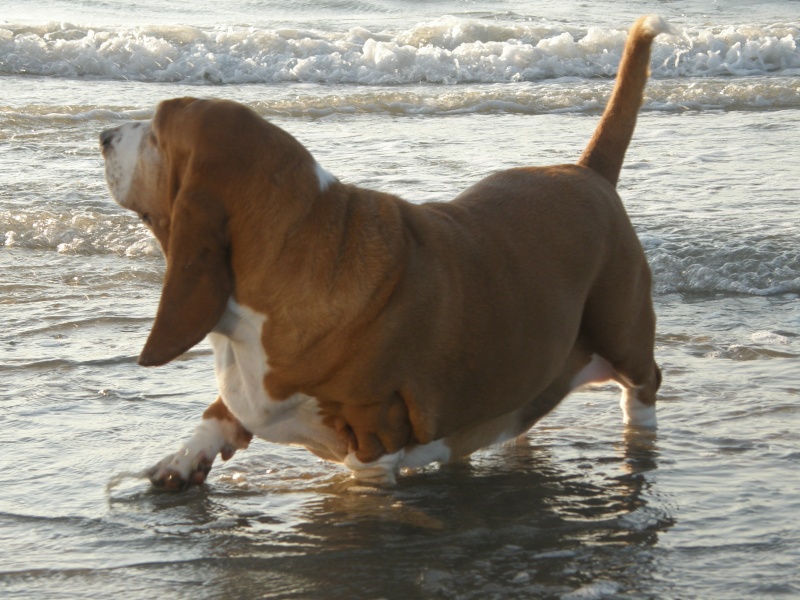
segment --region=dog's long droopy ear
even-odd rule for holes
[[[203,339],[219,321],[233,291],[234,282],[229,256],[229,242],[225,210],[221,201],[211,193],[190,186],[179,190],[172,208],[170,231],[168,245],[165,249],[167,264],[164,285],[154,325],[138,360],[141,366],[158,366],[167,363],[188,350]]]

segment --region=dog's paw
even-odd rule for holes
[[[625,389],[619,402],[623,413],[623,423],[627,426],[639,428],[656,430],[657,426],[657,418],[656,409],[654,404],[645,404],[638,399],[636,389],[629,390]]]
[[[153,486],[157,488],[169,491],[182,491],[193,485],[200,485],[205,481],[213,464],[214,458],[210,458],[203,453],[193,457],[190,456],[184,447],[178,452],[163,459],[147,471],[147,475]]]
[[[218,423],[215,419],[208,419],[198,426],[190,439],[174,454],[167,456],[145,472],[154,487],[169,491],[182,491],[193,485],[200,485],[206,481],[215,459],[218,454],[225,460],[231,459],[235,452],[235,448],[226,442]]]
[[[396,476],[405,451],[401,450],[392,454],[386,454],[374,461],[367,463],[361,462],[357,457],[355,452],[349,453],[344,460],[344,465],[350,469],[354,478],[360,482],[383,487],[392,486],[396,485]]]

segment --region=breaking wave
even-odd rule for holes
[[[185,83],[205,85],[300,82],[376,85],[420,83],[446,84],[538,81],[568,77],[589,78],[614,76],[626,36],[626,30],[591,28],[584,30],[522,24],[505,25],[454,17],[444,17],[397,32],[373,32],[359,26],[342,32],[289,28],[283,29],[233,28],[203,29],[186,26],[163,26],[128,28],[92,28],[69,24],[50,24],[42,26],[7,26],[0,30],[0,70],[1,74]],[[659,37],[653,47],[653,74],[654,78],[777,74],[787,76],[800,75],[799,30],[796,24],[748,26],[686,30],[676,38]]]

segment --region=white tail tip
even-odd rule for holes
[[[645,34],[654,37],[663,34],[678,35],[678,30],[662,17],[657,15],[649,15],[642,20],[641,25],[641,31]]]

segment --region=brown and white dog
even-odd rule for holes
[[[120,205],[136,212],[159,241],[167,260],[164,286],[154,325],[138,362],[147,366],[166,364],[208,336],[214,350],[219,393],[190,440],[148,472],[155,485],[175,490],[203,482],[217,454],[227,460],[255,435],[272,442],[302,446],[321,457],[346,464],[360,480],[391,483],[399,469],[449,461],[523,434],[571,391],[587,384],[612,381],[621,385],[624,423],[654,428],[656,394],[661,376],[653,356],[655,322],[649,265],[615,188],[648,78],[651,41],[670,27],[658,17],[643,17],[630,31],[612,96],[593,137],[576,165],[516,168],[491,175],[447,203],[413,204],[391,195],[344,184],[324,170],[296,139],[243,106],[230,101],[183,98],[161,102],[152,121],[128,123],[100,134],[109,188]]]

